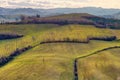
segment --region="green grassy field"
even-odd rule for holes
[[[48,31],[43,34],[43,36],[47,36],[45,37],[43,37],[43,41],[47,42],[48,41],[74,41],[83,42],[87,42],[90,40],[88,39],[94,38],[105,39],[109,38],[113,36],[116,36],[112,33],[113,32],[108,29],[102,29],[96,28],[93,26],[89,25],[85,26],[87,25],[66,25],[68,26],[63,26],[60,28],[53,28],[53,29]]]
[[[118,39],[120,38],[119,34],[119,30],[113,30],[101,28],[97,28],[93,26],[89,25],[70,25],[60,26],[52,24],[34,24],[28,25],[23,24],[25,25],[0,25],[0,33],[15,33],[22,34],[25,36],[24,37],[16,39],[6,40],[0,40],[0,57],[8,56],[18,48],[23,48],[29,45],[31,46],[35,46],[35,47],[25,52],[20,55],[15,57],[12,61],[9,62],[5,65],[0,67],[0,80],[74,80],[74,61],[76,58],[84,56],[109,47],[120,46],[120,44],[119,40],[110,41],[98,40],[91,40],[90,39],[88,43],[81,43],[88,40],[88,38],[92,37],[99,38],[108,38],[112,36],[117,36],[117,40]],[[78,70],[78,76],[79,80],[116,80],[120,75],[120,69],[119,71],[120,66],[120,62],[119,55],[120,49],[111,49],[113,50],[109,50],[98,53],[78,60],[78,66],[77,64]],[[54,41],[72,41],[69,43],[65,42],[61,43],[54,43]],[[42,42],[46,42],[49,41],[53,41],[53,43],[50,43],[40,44]],[[78,41],[82,42],[80,43],[74,43]],[[38,44],[37,46],[34,45]]]
[[[78,68],[79,72],[78,70],[79,76],[79,80],[119,80],[120,76],[120,58],[119,60],[120,53],[120,49],[111,49],[113,50],[109,50],[101,52],[92,56],[88,57],[84,59],[79,59],[78,67],[79,69]]]
[[[22,25],[24,26],[20,25],[15,26],[17,25],[13,25],[7,26],[6,25],[2,27],[1,25],[1,29],[2,31],[0,32],[8,32],[6,31],[13,32],[19,32],[19,34],[23,34],[24,36],[23,38],[5,41],[0,41],[1,45],[0,46],[0,56],[7,56],[17,48],[21,48],[29,45],[34,46],[35,44],[39,44],[41,42],[46,42],[50,40],[51,41],[63,41],[65,40],[69,41],[73,41],[86,42],[88,41],[88,37],[105,38],[109,38],[107,37],[115,36],[110,32],[112,31],[96,28],[93,26],[75,25],[71,25],[59,27],[56,25],[51,25],[47,24],[49,25]],[[18,30],[17,28],[18,27]],[[65,34],[67,35],[64,35]]]
[[[37,25],[31,24],[33,25],[1,25],[0,28],[0,32],[3,33],[17,33],[22,34],[25,36],[23,37],[18,39],[6,40],[1,40],[0,43],[1,44],[0,47],[0,54],[1,58],[3,56],[7,56],[12,52],[16,50],[16,48],[22,48],[26,46],[31,45],[31,46],[37,44],[38,42],[39,44],[41,40],[40,36],[41,37],[40,35],[44,33],[42,32],[49,30],[47,29],[51,29],[55,27],[58,27],[58,25],[48,24],[46,25],[42,24],[44,25],[40,24],[42,25]]]

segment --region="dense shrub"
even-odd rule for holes
[[[0,40],[9,39],[11,39],[23,37],[23,35],[15,34],[0,34]]]

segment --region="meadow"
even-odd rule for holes
[[[119,80],[120,74],[120,58],[119,60],[120,52],[119,53],[120,49],[112,49],[110,50],[104,51],[99,53],[92,56],[86,57],[88,58],[80,59],[79,58],[78,65],[78,69],[79,67],[78,72],[79,76],[79,80]]]
[[[120,40],[119,42],[120,37],[119,32],[120,30],[115,30],[104,28],[98,28],[94,26],[90,25],[80,25],[76,24],[68,25],[60,26],[62,25],[48,24],[22,24],[18,25],[0,25],[0,33],[2,34],[11,33],[18,34],[22,34],[23,36],[24,37],[14,39],[0,40],[0,57],[7,57],[13,52],[17,49],[21,49],[28,46],[34,47],[24,52],[20,55],[14,57],[14,59],[10,61],[6,64],[0,67],[0,80],[73,80],[75,79],[74,72],[74,60],[77,58],[88,55],[100,50],[107,48],[116,46],[120,46]],[[120,75],[119,65],[120,65],[119,53],[120,49],[110,49],[87,57],[78,59],[78,66],[77,64],[78,72],[78,80],[116,80]],[[112,38],[115,37],[114,39]]]
[[[88,42],[89,40],[89,36],[90,38],[93,37],[102,39],[103,37],[103,40],[109,38],[114,37],[114,36],[110,30],[107,30],[96,28],[94,26],[74,25],[62,26],[58,27],[58,25],[54,25],[50,24],[52,25],[47,24],[47,25],[18,25],[19,26],[13,25],[4,26],[2,27],[1,25],[1,33],[6,32],[6,33],[10,32],[17,33],[24,35],[25,36],[19,39],[7,40],[8,41],[4,40],[0,41],[1,45],[0,46],[0,54],[1,58],[3,56],[7,56],[18,48],[20,49],[27,46],[33,46],[40,43],[50,41],[69,41],[74,42],[72,41],[77,42]]]
[[[42,35],[47,37],[43,37],[43,41],[46,42],[62,41],[64,42],[64,41],[68,42],[69,41],[86,43],[93,39],[94,40],[104,40],[109,41],[109,40],[111,41],[116,39],[114,34],[108,29],[104,29],[96,28],[95,26],[89,25],[85,26],[87,25],[65,25],[67,26],[63,26],[59,29],[60,28],[54,28],[51,30],[44,33],[44,34]]]

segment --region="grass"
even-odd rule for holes
[[[79,59],[78,66],[78,68],[79,80],[117,80],[120,76],[120,62],[119,55],[120,57],[119,53],[120,49],[111,49],[113,50],[104,51],[89,57],[81,59]]]
[[[113,30],[97,28],[93,26],[87,25],[71,25],[61,26],[50,24],[45,24],[37,25],[34,24],[30,25],[0,25],[0,32],[3,33],[11,32],[12,33],[17,33],[25,35],[23,38],[8,40],[1,40],[0,43],[0,57],[7,56],[11,54],[16,48],[21,48],[25,47],[29,45],[33,46],[37,44],[39,44],[39,45],[36,47],[16,57],[10,62],[4,66],[0,68],[0,79],[3,80],[73,80],[74,78],[73,70],[74,67],[73,62],[75,58],[83,56],[105,48],[116,46],[120,46],[120,42],[118,41],[104,41],[92,40],[85,44],[86,43],[56,43],[40,44],[43,40],[44,41],[50,40],[52,41],[59,40],[66,40],[66,38],[69,38],[69,40],[87,41],[90,37],[102,38],[106,38],[117,35],[117,39],[119,37],[119,33],[114,34],[113,35]],[[106,51],[99,53],[101,54],[96,54],[92,56],[88,57],[84,59],[79,59],[78,67],[79,75],[79,80],[115,80],[117,76],[118,74],[119,76],[119,56],[118,54],[120,50],[118,49],[114,50]],[[111,75],[110,71],[113,70],[114,75]],[[112,54],[115,53],[117,54]],[[115,29],[114,32],[115,33]]]
[[[57,41],[73,41],[84,42],[88,42],[90,38],[91,39],[93,38],[104,39],[102,40],[110,38],[116,35],[112,34],[112,32],[108,29],[103,29],[95,28],[94,26],[88,25],[89,26],[83,25],[68,25],[66,26],[62,26],[64,27],[54,29],[46,32],[47,33],[45,33],[42,35],[47,37],[43,37],[43,42],[50,42],[54,41],[52,42]]]
[[[22,48],[30,45],[33,46],[36,44],[40,44],[38,43],[43,42],[48,40],[52,41],[56,40],[60,41],[65,39],[68,38],[69,38],[70,41],[75,40],[76,42],[76,40],[81,42],[85,42],[89,39],[86,38],[93,36],[91,37],[102,37],[100,38],[107,37],[105,38],[110,37],[114,35],[108,30],[107,30],[96,28],[93,26],[75,25],[71,25],[67,26],[59,27],[56,25],[51,25],[53,24],[49,25],[48,24],[46,25],[36,25],[32,24],[34,25],[9,25],[1,26],[1,28],[2,32],[9,31],[13,32],[17,32],[21,33],[20,32],[25,35],[23,38],[11,40],[5,41],[0,41],[1,45],[0,46],[0,54],[1,58],[3,56],[7,56],[18,48]],[[18,30],[17,28],[18,26]],[[64,35],[65,34],[67,35]]]
[[[18,57],[16,57],[14,61],[11,62],[5,66],[1,68],[0,69],[0,79],[5,80],[3,79],[8,80],[20,80],[18,79],[23,80],[73,80],[73,72],[72,74],[73,67],[72,60],[68,59],[63,56],[63,57],[58,56],[53,53],[41,52],[41,48],[40,47],[42,46],[39,46],[35,48]],[[7,73],[4,72],[8,71],[7,72]],[[19,71],[19,75],[18,73]]]
[[[100,48],[109,47],[117,44],[114,41],[111,45],[111,42],[99,41],[91,41],[91,42],[87,44],[79,43],[81,44],[73,43],[65,43],[43,44],[36,47],[15,58],[15,59],[6,65],[0,68],[0,79],[5,80],[39,80],[72,80],[74,79],[73,72],[73,64],[74,58],[79,57],[77,56],[82,56],[89,53],[93,51],[99,50]],[[81,69],[80,67],[79,69]],[[85,80],[84,78],[83,80]],[[104,46],[105,45],[107,46]]]
[[[37,25],[31,24],[33,25],[1,25],[0,28],[1,33],[8,33],[6,32],[16,33],[23,34],[24,36],[23,38],[10,40],[1,40],[0,43],[1,44],[0,47],[0,54],[1,58],[3,56],[7,56],[18,48],[22,48],[27,46],[30,45],[32,45],[30,46],[37,44],[38,42],[39,44],[41,39],[39,35],[43,33],[45,31],[49,29],[51,29],[55,27],[58,27],[58,25],[49,24],[45,25],[44,24],[42,25]]]
[[[8,33],[6,32],[15,33],[19,33],[25,35],[29,35],[34,33],[35,32],[43,31],[49,29],[53,28],[58,27],[58,25],[52,24],[26,24],[12,25],[7,24],[5,25],[0,25],[0,33]]]

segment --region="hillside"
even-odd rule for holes
[[[120,21],[120,12],[118,13],[117,13],[111,16],[115,19],[119,19]]]
[[[70,14],[64,14],[55,16],[45,17],[28,16],[23,16],[23,18],[21,22],[19,23],[26,24],[24,23],[30,24],[34,24],[32,23],[39,24],[56,24],[61,25],[76,24],[89,25],[93,25],[100,28],[109,28],[116,29],[120,29],[120,20],[113,19],[109,19],[97,16],[92,15],[87,13],[74,13]]]
[[[48,16],[55,14],[63,14],[78,13],[89,13],[90,14],[99,16],[99,15],[103,16],[101,15],[111,15],[119,12],[120,10],[118,9],[108,9],[97,7],[90,7],[76,8],[62,8],[48,9],[39,9],[25,8],[18,8],[14,9],[8,8],[4,8],[0,7],[0,12],[1,10],[0,15],[8,15],[15,14],[13,15],[20,14],[29,15],[33,15],[40,14],[41,16],[50,15]]]
[[[81,56],[82,56],[84,52],[86,54],[95,50],[97,50],[104,46],[105,44],[109,45],[110,43],[103,42],[97,41],[99,42],[93,41],[89,44],[77,44],[73,43],[69,44],[64,43],[60,44],[47,44],[38,46],[31,50],[23,54],[18,57],[17,57],[12,61],[8,64],[0,69],[0,78],[4,80],[19,80],[17,79],[24,80],[60,80],[74,80],[73,68],[73,61],[74,57]],[[89,60],[85,60],[86,62],[83,61],[83,64],[81,63],[80,68],[77,69],[80,70],[79,76],[79,80],[83,80],[85,80],[84,78],[82,79],[81,72],[85,73],[84,69],[84,64],[88,61],[91,61],[92,59]],[[85,77],[89,79],[89,77],[86,73],[86,75],[82,74],[84,75],[83,77]],[[88,66],[88,72],[90,71],[91,67],[89,68]],[[116,60],[113,59],[111,60],[114,60],[113,63],[114,64]],[[103,77],[99,79],[107,79]],[[103,45],[98,47],[97,46],[97,45]],[[117,73],[113,74],[115,75],[119,74]],[[109,71],[107,72],[106,70],[106,73],[109,73]],[[114,80],[114,77],[113,79],[110,80]],[[101,59],[103,59],[102,56]],[[93,45],[92,47],[90,46]],[[110,58],[112,57],[107,57]],[[115,64],[114,66],[116,67]],[[82,70],[80,69],[83,69],[83,71]],[[96,69],[99,70],[101,69]],[[90,79],[91,80],[94,78]],[[113,46],[112,44],[111,46]],[[117,71],[119,71],[118,69]],[[89,51],[86,51],[87,50]],[[94,60],[94,57],[93,59]],[[104,71],[104,68],[103,69]]]
[[[105,15],[102,17],[108,18],[112,19],[110,18],[120,20],[120,12],[110,15]]]
[[[112,24],[119,23],[119,20],[107,19],[92,15],[85,13],[77,14],[79,13],[74,13],[72,14],[65,14],[63,15],[38,18],[34,17],[27,17],[22,21],[24,22],[18,23],[0,24],[0,80],[115,80],[119,79],[120,73],[120,60],[119,56],[120,50],[120,34],[119,25],[115,26]],[[108,26],[110,24],[113,26]],[[106,26],[103,25],[108,25]]]
[[[86,58],[84,59],[79,59],[78,64],[79,70],[78,72],[80,77],[79,80],[87,80],[85,79],[92,80],[119,80],[120,71],[119,68],[120,70],[120,65],[119,60],[120,62],[119,55],[120,57],[119,53],[120,49],[110,49],[112,50],[107,50],[94,55]]]
[[[86,13],[98,16],[109,15],[118,14],[116,13],[120,12],[120,9],[108,9],[97,7],[90,7],[76,8],[62,8],[48,9],[39,9],[25,8],[18,8],[14,9],[8,8],[4,8],[0,7],[0,15],[5,17],[6,18],[1,18],[0,16],[0,21],[4,21],[2,20],[9,22],[11,22],[12,20],[12,22],[16,20],[17,17],[18,19],[20,15],[32,16],[31,15],[33,16],[34,14],[34,16],[38,14],[42,16],[41,17],[51,16],[56,15],[64,14],[79,13]],[[15,17],[11,17],[12,16],[16,16]],[[9,19],[10,16],[11,18]]]

